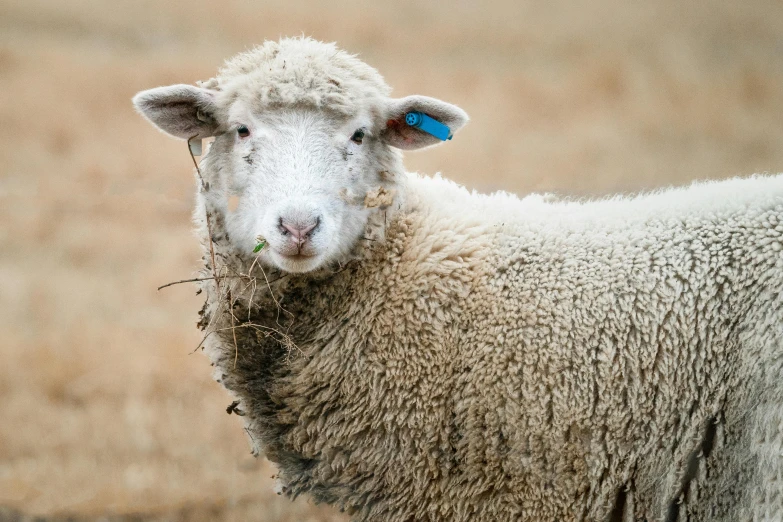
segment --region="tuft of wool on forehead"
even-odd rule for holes
[[[267,108],[285,106],[306,106],[333,111],[350,116],[379,103],[390,94],[391,90],[377,70],[361,61],[357,56],[338,49],[334,43],[323,43],[307,37],[298,37],[266,42],[248,51],[241,53],[226,61],[216,77],[204,82],[199,82],[201,86],[219,91],[219,104],[226,108],[241,99],[250,110],[260,112]]]

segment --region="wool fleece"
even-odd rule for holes
[[[783,174],[704,183],[642,195],[583,202],[560,201],[548,196],[479,195],[444,179],[405,173],[399,150],[436,144],[436,139],[404,124],[407,111],[422,111],[456,131],[468,120],[464,110],[423,95],[392,99],[377,71],[331,45],[304,38],[270,42],[230,60],[217,76],[198,87],[182,85],[150,89],[134,98],[137,108],[160,129],[184,139],[215,136],[215,143],[200,164],[195,215],[205,263],[199,283],[206,298],[200,323],[216,377],[236,398],[228,410],[242,416],[252,449],[278,465],[279,490],[292,498],[304,494],[346,510],[357,521],[552,521],[783,521]],[[275,246],[290,240],[283,222],[290,200],[304,225],[321,230],[307,241],[325,261],[306,265],[276,256]],[[241,196],[237,212],[228,210],[227,198]]]
[[[361,258],[332,273],[288,275],[244,299],[235,297],[235,325],[258,325],[233,330],[213,281],[201,283],[207,297],[202,325],[228,329],[210,335],[205,343],[220,382],[238,398],[253,450],[278,464],[281,491],[293,497],[308,492],[318,501],[336,504],[360,521],[638,520],[701,521],[781,520],[783,507],[783,176],[711,182],[641,196],[582,203],[548,201],[546,197],[472,194],[448,180],[410,175],[405,188],[406,202],[388,223],[384,240],[367,247]],[[284,330],[295,347],[268,332]]]

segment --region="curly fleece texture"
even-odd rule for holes
[[[229,329],[210,335],[205,345],[219,381],[236,396],[254,450],[277,464],[282,492],[293,497],[307,492],[317,500],[337,505],[361,521],[641,520],[704,521],[781,520],[783,510],[783,175],[698,184],[641,196],[582,203],[552,202],[541,196],[477,195],[445,180],[410,176],[403,188],[406,203],[389,219],[384,239],[340,271],[284,277],[271,285],[277,300],[289,313],[281,317],[268,291],[251,293],[234,284],[236,318],[237,345]],[[213,282],[202,283],[207,296],[202,324],[219,330],[232,325]],[[219,257],[236,270],[247,270],[250,260],[234,252],[219,231],[214,234]],[[297,347],[285,347],[267,328],[280,330],[281,323]]]
[[[782,520],[783,511],[783,175],[698,184],[641,196],[580,203],[551,201],[547,196],[475,195],[449,181],[404,174],[398,156],[389,152],[384,164],[384,190],[362,199],[376,210],[368,224],[371,241],[359,242],[348,263],[301,276],[268,271],[252,285],[235,278],[200,283],[206,297],[200,325],[209,332],[203,346],[214,364],[216,379],[235,395],[254,453],[265,455],[278,466],[281,491],[290,496],[308,494],[346,510],[358,521],[709,521]],[[307,39],[272,41],[235,59],[203,87],[220,92],[219,106],[227,110],[238,96],[256,109],[305,105],[342,114],[384,105],[388,89],[376,71],[331,45]],[[201,165],[206,183],[197,198],[196,217],[204,251],[204,278],[213,276],[211,245],[219,269],[247,273],[255,259],[232,245],[225,228],[225,174],[208,153]],[[208,241],[205,215],[210,216],[212,244]]]
[[[228,107],[241,98],[250,110],[257,112],[280,106],[305,105],[350,116],[356,114],[358,108],[374,104],[388,96],[391,90],[377,71],[353,55],[338,49],[334,43],[324,43],[308,38],[289,38],[278,41],[268,41],[227,61],[216,77],[199,84],[203,87],[220,91],[218,102],[219,106]]]

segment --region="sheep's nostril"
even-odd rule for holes
[[[315,221],[309,224],[303,225],[299,223],[289,223],[281,220],[280,224],[281,228],[281,233],[285,236],[291,235],[293,239],[300,241],[300,242],[306,240],[308,236],[320,223],[320,219],[316,219]]]

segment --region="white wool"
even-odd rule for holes
[[[782,520],[783,511],[783,175],[695,183],[687,187],[588,201],[562,200],[549,195],[478,194],[445,179],[405,173],[398,150],[431,146],[435,139],[404,124],[406,111],[422,111],[458,131],[468,116],[455,106],[422,95],[390,100],[388,88],[375,70],[332,45],[304,38],[269,42],[228,62],[215,78],[196,87],[180,85],[147,90],[133,99],[141,113],[162,130],[179,138],[217,136],[202,162],[195,216],[203,248],[204,346],[215,367],[215,378],[237,397],[254,453],[263,453],[279,466],[278,491],[294,497],[302,493],[338,506],[362,521],[633,520]],[[285,224],[311,225],[313,232],[294,256]],[[252,252],[259,236],[266,242],[259,255]]]
[[[348,115],[355,115],[360,108],[379,101],[388,96],[391,90],[377,71],[354,56],[338,49],[334,44],[327,44],[305,37],[289,39],[279,42],[269,41],[228,61],[220,70],[218,76],[204,84],[221,91],[221,103],[228,105],[238,100],[243,100],[256,112],[287,105],[306,104]]]

